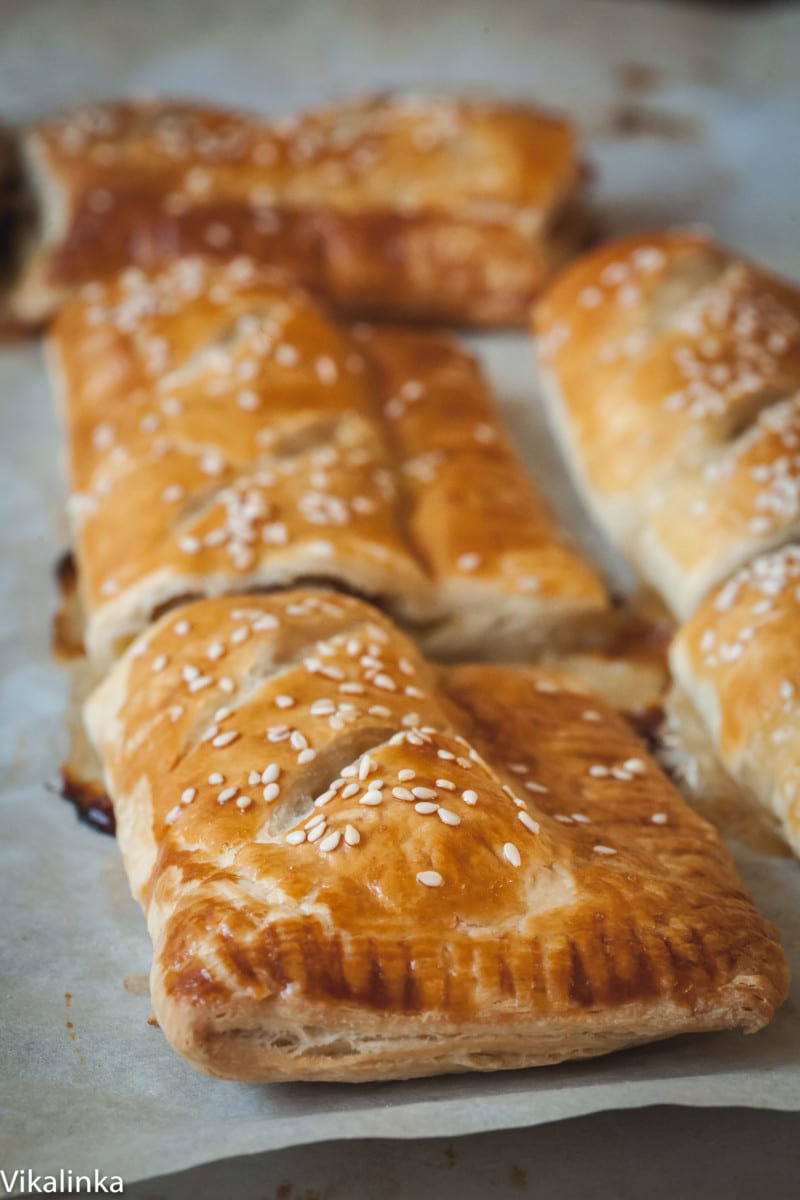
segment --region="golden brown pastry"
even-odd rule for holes
[[[238,1080],[324,1079],[349,1081],[528,1066],[590,1056],[683,1032],[764,1026],[787,993],[787,970],[776,932],[757,914],[713,828],[692,813],[619,717],[589,691],[552,673],[484,666],[433,669],[381,614],[359,601],[322,591],[204,600],[167,614],[129,649],[87,704],[88,729],[103,759],[130,885],[146,912],[154,947],[151,987],[158,1022],[175,1049],[204,1072]]]
[[[678,691],[677,702],[689,701],[724,768],[752,801],[761,806],[796,854],[800,855],[800,546],[790,546],[755,559],[707,597],[693,617],[681,629],[671,649],[671,664]]]
[[[37,227],[7,306],[15,320],[33,325],[47,319],[75,287],[129,264],[151,269],[183,254],[249,255],[259,262],[288,267],[294,277],[346,311],[385,317],[496,325],[523,324],[533,295],[586,234],[576,201],[584,179],[574,128],[566,121],[530,107],[489,101],[401,96],[357,98],[277,122],[197,104],[171,102],[92,104],[33,126],[21,134],[22,157]]]
[[[358,340],[334,326],[309,299],[243,258],[224,264],[196,259],[179,261],[150,276],[131,268],[107,284],[94,283],[63,309],[54,326],[49,352],[67,426],[76,550],[88,622],[87,646],[101,663],[166,607],[189,597],[323,580],[373,598],[413,630],[430,650],[442,655],[508,656],[572,632],[607,608],[607,593],[598,575],[567,542],[545,502],[521,469],[476,362],[447,338],[423,332],[359,330]]]
[[[679,617],[688,615],[711,587],[753,556],[799,536],[800,517],[800,291],[695,233],[639,235],[604,247],[566,270],[536,309],[538,353],[554,428],[591,512],[613,540],[623,547]]]

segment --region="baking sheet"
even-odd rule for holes
[[[128,1182],[215,1159],[330,1138],[435,1136],[541,1123],[597,1110],[669,1103],[800,1109],[800,988],[763,1034],[684,1038],[599,1061],[528,1072],[349,1087],[338,1085],[242,1086],[202,1079],[171,1052],[158,1029],[147,1024],[149,940],[128,891],[114,842],[80,824],[54,793],[57,765],[66,750],[66,679],[49,654],[49,623],[56,601],[50,568],[65,544],[59,440],[38,347],[29,343],[0,351],[0,804],[2,808],[0,966],[0,1166],[118,1173]],[[149,90],[202,95],[277,111],[360,88],[391,85],[484,88],[545,99],[573,111],[586,127],[598,175],[597,200],[612,229],[698,219],[783,271],[800,275],[800,164],[795,160],[800,99],[793,76],[800,43],[800,12],[784,9],[750,19],[669,5],[488,0],[484,3],[304,3],[98,2],[19,3],[5,0],[0,9],[0,112],[17,119],[92,96]],[[615,569],[607,549],[584,523],[541,422],[528,346],[522,336],[476,338],[522,451],[579,537]],[[734,846],[744,875],[762,909],[778,923],[800,982],[800,871],[796,864]]]

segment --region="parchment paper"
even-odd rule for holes
[[[57,765],[64,753],[66,680],[49,653],[49,622],[56,601],[50,567],[65,544],[59,441],[38,346],[31,344],[0,350],[0,759],[2,942],[0,965],[0,1166],[119,1173],[127,1182],[234,1155],[331,1138],[451,1135],[542,1122],[603,1109],[669,1103],[800,1109],[800,1026],[797,1020],[798,989],[767,1031],[753,1037],[721,1035],[681,1039],[591,1063],[527,1072],[352,1087],[328,1085],[242,1086],[202,1079],[172,1053],[158,1029],[147,1025],[149,943],[140,912],[130,899],[114,842],[82,825],[54,792]],[[392,85],[484,88],[544,99],[573,111],[587,129],[600,206],[613,229],[684,220],[708,221],[726,238],[788,273],[800,274],[800,180],[797,133],[800,99],[793,76],[800,43],[800,15],[787,9],[752,21],[666,5],[487,0],[483,3],[238,3],[64,0],[35,4],[6,0],[0,8],[0,112],[18,119],[88,97],[148,89],[200,95],[276,111],[360,88]],[[523,337],[477,338],[521,448],[570,525],[615,570],[608,548],[585,526],[541,424],[528,345]],[[778,923],[800,981],[800,868],[735,846],[743,874],[765,913]]]

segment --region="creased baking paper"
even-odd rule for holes
[[[443,1078],[398,1084],[242,1086],[200,1078],[169,1049],[159,1030],[147,1024],[149,943],[141,914],[130,898],[114,842],[82,825],[53,791],[65,744],[66,680],[49,653],[49,624],[56,597],[50,569],[65,544],[60,444],[38,346],[30,344],[0,350],[0,788],[1,990],[0,1049],[1,1167],[105,1172],[130,1181],[225,1157],[330,1138],[452,1135],[549,1121],[595,1110],[667,1103],[800,1109],[800,1023],[797,1019],[798,988],[768,1030],[751,1037],[734,1034],[684,1038],[599,1061],[529,1072]],[[87,96],[153,88],[178,94],[195,93],[275,111],[349,90],[400,83],[464,88],[470,84],[547,99],[573,110],[589,130],[600,204],[615,229],[697,218],[715,225],[723,237],[786,272],[800,274],[797,173],[781,150],[795,144],[800,95],[789,90],[791,57],[780,50],[799,22],[791,13],[750,40],[733,20],[661,5],[465,3],[431,8],[429,22],[387,45],[384,22],[396,4],[273,5],[246,0],[231,15],[190,4],[105,6],[81,0],[54,6],[7,4],[0,19],[0,110],[18,118]],[[607,549],[585,528],[539,416],[529,348],[522,335],[477,339],[521,448],[573,530],[612,567]],[[800,868],[735,846],[745,878],[764,912],[780,926],[797,981],[800,977]],[[622,70],[633,61],[657,66],[669,47],[685,77],[651,75],[644,98]],[[672,115],[632,138],[616,114],[622,102]],[[703,41],[706,79],[692,51]]]

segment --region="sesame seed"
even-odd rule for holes
[[[397,779],[404,783],[411,780],[416,777],[416,773],[413,769],[405,768],[398,771]]]
[[[423,815],[427,815],[435,813],[438,811],[438,806],[436,803],[429,801],[421,801],[415,804],[415,811]]]
[[[341,839],[341,834],[337,829],[328,834],[320,843],[320,850],[327,852],[333,852],[338,846]]]
[[[591,823],[591,819],[584,814],[575,812],[570,815],[573,822],[581,824],[587,824]]]
[[[184,619],[177,622],[173,625],[173,632],[178,635],[181,636],[187,635],[190,629],[190,622]]]
[[[275,698],[275,706],[282,709],[287,709],[292,707],[295,705],[295,701],[293,697],[288,695],[280,695]]]
[[[197,792],[195,787],[188,787],[181,793],[181,804],[189,804],[195,799]]]
[[[240,736],[237,731],[230,731],[219,734],[212,739],[212,746],[220,748],[228,746]]]
[[[528,780],[522,785],[529,791],[542,794],[548,794],[549,789],[536,781]]]
[[[514,843],[508,842],[504,844],[502,853],[505,860],[517,869],[521,864],[521,856],[519,851]]]
[[[595,778],[604,778],[608,777],[610,773],[608,768],[603,765],[596,765],[590,766],[588,771],[589,775]]]
[[[664,812],[659,812],[652,815],[650,819],[653,824],[662,825],[666,824],[668,820],[668,815]]]
[[[519,811],[517,814],[519,820],[531,833],[538,834],[540,831],[540,824],[532,818],[526,811]]]
[[[458,568],[462,571],[467,572],[476,571],[481,564],[482,558],[480,554],[474,552],[471,552],[460,555],[457,561]]]
[[[445,824],[451,826],[458,826],[461,822],[461,817],[447,808],[439,807],[437,814],[440,820]]]
[[[281,772],[281,767],[276,763],[272,763],[265,767],[261,775],[261,783],[266,784],[277,782]]]
[[[433,789],[421,786],[416,786],[411,789],[412,794],[416,799],[427,800],[435,800],[437,797],[437,792]]]
[[[343,788],[341,792],[341,799],[348,799],[358,793],[360,789],[358,783],[350,783]]]
[[[333,789],[329,789],[315,799],[314,803],[316,807],[323,807],[334,797],[335,793]]]
[[[451,751],[444,749],[438,749],[437,756],[441,759],[447,761],[452,761],[455,759],[455,755]]]
[[[315,759],[316,755],[316,751],[311,748],[305,748],[298,753],[297,760],[298,764],[303,765]]]
[[[368,790],[360,799],[359,803],[364,806],[379,806],[382,802],[382,793],[379,791]]]
[[[165,822],[168,826],[174,824],[180,814],[180,807],[176,805],[169,810],[165,818]]]
[[[211,785],[220,785],[224,783],[224,775],[219,772],[212,772],[208,777],[208,783]]]
[[[234,797],[237,793],[238,789],[236,786],[229,786],[220,792],[217,797],[217,801],[219,804],[223,804]]]
[[[324,821],[317,825],[308,833],[307,837],[309,842],[315,842],[323,836],[327,828],[326,822]]]
[[[295,751],[302,751],[308,747],[308,739],[298,730],[293,730],[291,733],[289,738],[290,744]]]
[[[282,725],[270,727],[267,731],[267,739],[271,742],[279,742],[287,739],[291,735],[288,726]]]
[[[433,888],[441,886],[443,881],[442,876],[437,872],[433,870],[427,870],[417,873],[416,878],[417,882],[427,887]]]
[[[376,675],[372,681],[375,686],[382,690],[392,691],[396,691],[397,689],[395,682],[391,677],[384,673],[381,673]]]
[[[260,773],[256,770],[251,770],[248,775],[248,784],[251,786],[255,786],[260,782],[261,778]]]
[[[291,845],[296,845],[300,844],[306,840],[306,833],[302,830],[295,830],[286,835],[285,841]]]
[[[168,662],[168,658],[165,654],[161,654],[152,660],[151,668],[153,672],[159,672],[165,668]]]
[[[189,682],[188,690],[192,693],[202,690],[213,683],[212,677],[199,675]]]
[[[280,792],[280,787],[278,783],[275,782],[271,782],[263,787],[262,794],[263,798],[266,803],[272,803],[278,796]]]
[[[478,797],[477,792],[471,789],[467,789],[462,792],[462,799],[467,805],[474,806],[477,802]]]
[[[455,790],[455,785],[450,779],[436,779],[435,782],[436,787],[445,790]]]
[[[351,824],[346,824],[344,832],[344,837],[345,843],[349,846],[357,846],[362,838],[358,830]]]
[[[317,813],[310,818],[305,824],[305,828],[308,830],[313,828],[326,820],[325,816],[321,813]]]
[[[415,799],[415,795],[409,789],[401,787],[394,787],[392,790],[392,795],[399,800],[408,801],[412,801]],[[436,793],[429,793],[435,798]]]
[[[238,809],[244,810],[251,806],[252,800],[250,796],[244,795],[239,797],[236,801],[236,805]]]
[[[617,853],[616,849],[601,844],[593,845],[593,852],[604,855],[614,855]]]

